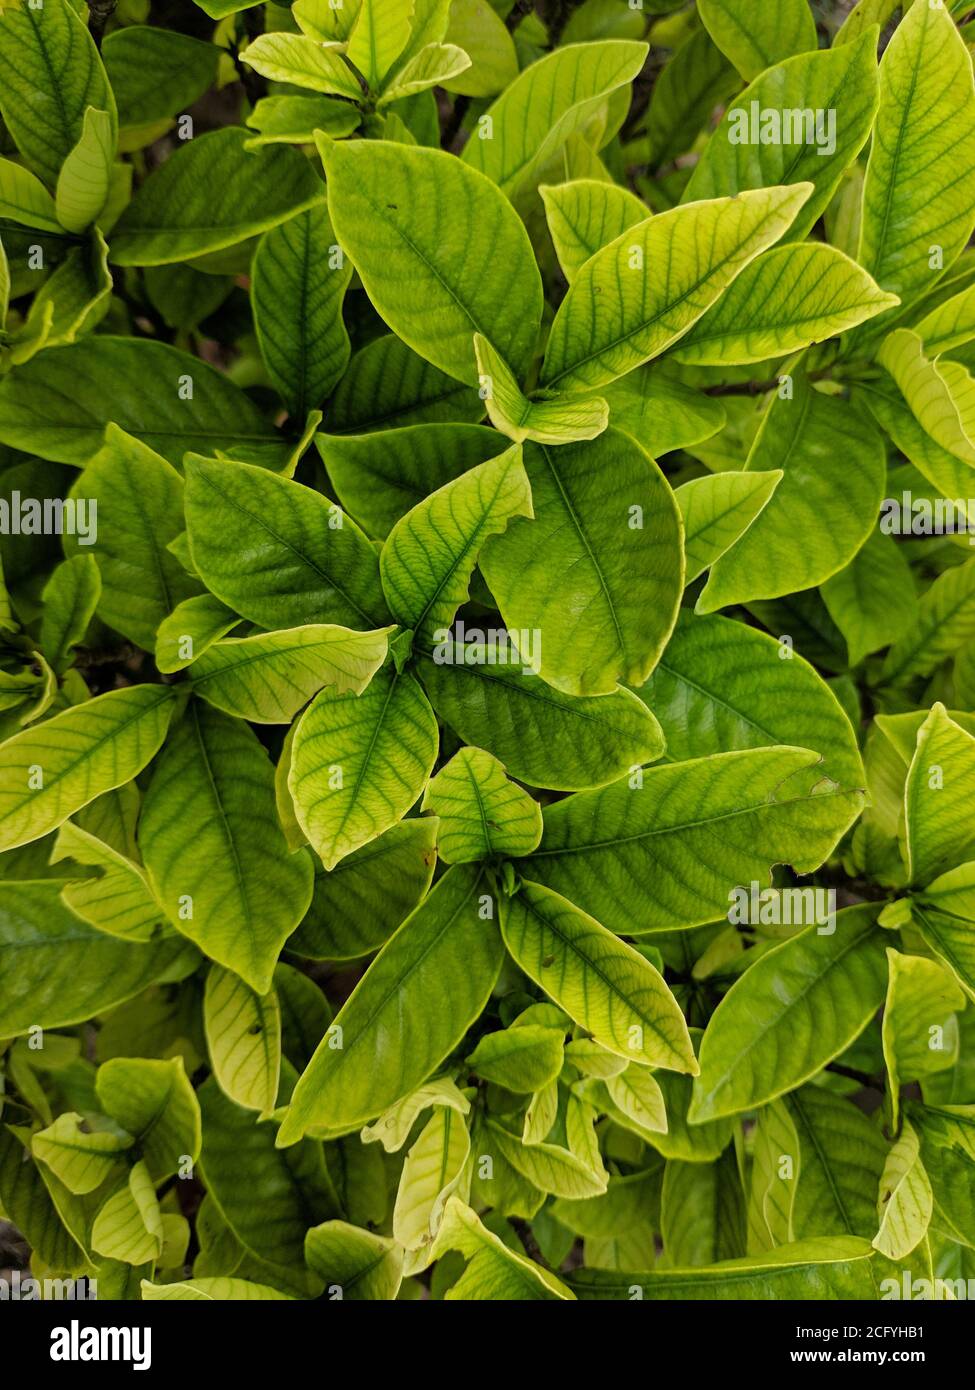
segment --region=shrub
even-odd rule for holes
[[[966,4],[807,4],[805,0],[588,0],[578,5],[449,0],[92,5],[49,0],[0,12],[3,573],[0,601],[0,1202],[38,1277],[93,1277],[102,1298],[878,1298],[908,1279],[967,1278],[975,1242],[975,559],[968,548],[975,519],[975,107]]]

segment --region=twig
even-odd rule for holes
[[[89,30],[96,47],[100,52],[107,22],[117,7],[117,0],[89,0]]]
[[[825,1065],[825,1070],[853,1081],[866,1088],[882,1089],[883,1085],[882,1078],[873,1077],[862,1071],[837,1062],[832,1062]]]
[[[508,1218],[511,1225],[518,1236],[528,1257],[547,1270],[551,1267],[545,1258],[529,1225],[524,1219],[512,1216]]]

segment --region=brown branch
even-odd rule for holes
[[[547,1270],[551,1269],[540,1248],[528,1222],[520,1218],[512,1216],[508,1218],[510,1224],[518,1236],[529,1258]]]

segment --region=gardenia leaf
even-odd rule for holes
[[[472,335],[479,331],[494,345],[519,379],[525,376],[534,351],[542,309],[542,286],[526,230],[507,201],[488,180],[448,153],[379,141],[319,144],[328,182],[330,212],[339,241],[350,256],[377,311],[404,342],[443,371],[468,384],[478,385]],[[484,273],[489,263],[505,266],[503,280]]]
[[[207,592],[181,601],[156,629],[155,658],[158,669],[165,673],[172,673],[183,669],[203,654],[215,642],[239,625],[240,616]],[[186,532],[180,534],[185,539]]]
[[[656,458],[675,449],[689,447],[717,434],[726,423],[727,417],[720,400],[703,394],[673,376],[673,368],[662,364],[635,370],[605,387],[602,393],[610,407],[610,417],[613,425],[633,436],[652,457]]]
[[[954,1013],[965,1008],[966,999],[950,971],[936,961],[888,949],[889,980],[882,1024],[882,1041],[889,1082],[888,1092],[892,1127],[899,1126],[899,1101],[902,1084],[918,1080],[951,1065],[958,1050],[958,1031]]]
[[[162,1252],[163,1236],[162,1220],[154,1187],[144,1161],[135,1163],[116,1191],[108,1197],[96,1213],[91,1232],[91,1248],[107,1258],[137,1265],[154,1262]]]
[[[876,1229],[877,1190],[889,1147],[877,1125],[854,1103],[814,1083],[792,1092],[784,1099],[798,1136],[801,1156],[791,1220],[795,1239],[809,1239],[815,1230],[827,1235],[853,1235],[871,1238]]]
[[[380,109],[435,86],[445,86],[452,90],[457,91],[457,83],[452,81],[471,67],[471,59],[463,49],[453,44],[429,44],[418,52],[400,69],[385,90],[378,104]]]
[[[918,732],[916,749],[908,772],[904,795],[908,873],[912,883],[923,886],[953,867],[972,858],[975,850],[975,825],[967,814],[975,772],[975,738],[949,717],[943,705],[936,703]]]
[[[60,1114],[54,1123],[34,1135],[31,1147],[35,1157],[47,1165],[62,1183],[75,1195],[85,1195],[97,1189],[118,1166],[121,1154],[133,1145],[132,1137],[117,1129],[83,1129],[84,1120],[80,1114],[71,1111]]]
[[[283,1293],[266,1285],[228,1276],[196,1278],[192,1280],[161,1284],[155,1284],[143,1279],[140,1286],[143,1301],[278,1301],[291,1299],[292,1295]]]
[[[438,731],[435,716],[420,686],[410,674],[388,667],[376,674],[361,695],[322,690],[300,720],[294,738],[289,786],[300,826],[327,869],[399,821],[421,794],[434,765],[438,746]]]
[[[273,147],[247,151],[247,131],[239,127],[226,127],[200,135],[183,145],[145,181],[116,225],[111,241],[113,262],[122,265],[153,265],[170,264],[233,246],[276,225],[322,200],[323,188],[310,163],[295,149]]]
[[[594,438],[606,428],[610,414],[605,401],[599,398],[586,400],[568,395],[533,401],[524,396],[508,366],[480,334],[475,334],[474,341],[483,394],[491,420],[497,429],[515,441],[531,440],[555,445]]]
[[[502,913],[502,931],[506,945],[519,966],[582,1027],[609,1050],[626,1059],[696,1074],[697,1067],[683,1015],[659,972],[637,952],[559,894],[537,884],[525,881]]]
[[[653,768],[595,791],[581,792],[547,808],[540,848],[523,864],[524,870],[614,930],[627,934],[697,925],[726,915],[734,884],[767,883],[771,865],[790,862],[797,873],[809,873],[823,862],[860,809],[863,794],[829,785],[807,792],[792,783],[792,776],[816,764],[819,754],[800,748],[773,747],[721,754]]]
[[[818,49],[815,22],[806,0],[786,0],[769,10],[763,10],[757,14],[749,7],[748,0],[701,0],[700,11],[701,19],[716,44],[729,58],[746,81],[750,81],[767,68],[797,54]]]
[[[172,688],[149,684],[119,688],[63,711],[41,725],[24,730],[0,746],[0,849],[11,849],[47,834],[99,795],[130,780],[146,766],[163,744],[178,694]]]
[[[381,950],[338,1015],[297,1086],[279,1135],[279,1144],[292,1144],[312,1127],[325,1127],[331,1133],[350,1132],[412,1092],[448,1056],[480,1013],[496,981],[504,950],[492,918],[480,915],[487,888],[478,868],[454,865]],[[442,1003],[434,1013],[425,1006],[433,992]]]
[[[391,1239],[377,1235],[336,1219],[313,1228],[307,1232],[305,1250],[308,1266],[324,1282],[327,1297],[341,1296],[342,1300],[390,1301],[395,1299],[401,1283],[403,1256],[402,1248]]]
[[[551,388],[579,391],[608,383],[659,354],[693,325],[754,257],[781,237],[811,193],[811,185],[803,183],[743,193],[734,200],[720,198],[688,205],[651,218],[624,233],[585,263],[555,316],[542,369],[542,384]],[[657,268],[664,264],[668,269],[662,277]]]
[[[42,594],[43,610],[41,620],[40,646],[56,673],[61,676],[74,662],[74,647],[83,641],[100,599],[101,583],[98,566],[92,554],[79,554],[66,560],[55,569]]]
[[[637,196],[619,185],[595,179],[576,179],[557,185],[543,185],[538,189],[545,206],[547,222],[561,267],[568,283],[572,284],[582,266],[598,251],[616,239],[625,231],[646,219],[650,210]]]
[[[235,611],[268,629],[328,622],[375,628],[387,618],[380,587],[377,555],[357,526],[319,492],[251,465],[206,459],[194,455],[186,458],[186,516],[193,562],[208,589]],[[240,566],[241,548],[246,545],[248,564]]]
[[[276,1101],[281,1068],[281,1018],[277,997],[273,990],[265,995],[258,995],[233,972],[214,964],[207,974],[203,1015],[211,1064],[218,1083],[226,1095],[238,1105],[265,1115],[273,1109]]]
[[[188,1159],[192,1164],[199,1157],[201,1140],[200,1108],[194,1091],[186,1075],[182,1057],[166,1060],[135,1058],[111,1058],[99,1067],[95,1080],[95,1089],[100,1106],[119,1125],[137,1141],[139,1152],[153,1181],[157,1183],[175,1173]]]
[[[423,423],[462,421],[473,423],[484,418],[484,405],[476,390],[448,375],[416,353],[395,335],[387,334],[374,340],[354,354],[348,369],[337,388],[330,407],[328,423],[330,432],[346,434],[390,429]]]
[[[917,601],[915,579],[901,549],[890,536],[880,534],[871,536],[846,567],[833,576],[821,589],[822,597],[831,617],[845,637],[851,666],[859,664],[865,656],[903,636],[916,615]]]
[[[541,807],[521,788],[507,778],[503,765],[489,753],[477,748],[465,747],[460,750],[426,786],[421,809],[431,811],[439,817],[438,852],[445,863],[473,862],[495,856],[516,856],[530,853],[538,844],[542,831]]]
[[[9,159],[0,159],[0,215],[29,227],[56,233],[62,229],[57,216],[54,200],[38,177],[21,165]]]
[[[559,1076],[563,1063],[563,1035],[559,1030],[530,1024],[520,1027],[512,1027],[484,1035],[467,1059],[467,1065],[481,1077],[514,1092],[523,1093],[540,1091]]]
[[[916,676],[929,674],[975,635],[975,559],[947,570],[936,578],[918,602],[916,614],[904,635],[891,646],[881,671],[881,680],[893,684],[903,684]]]
[[[69,820],[60,828],[51,858],[52,864],[68,859],[93,868],[93,875],[64,885],[61,898],[76,914],[101,930],[130,941],[148,941],[169,933],[165,924],[165,915],[153,896],[147,877],[141,866]]]
[[[469,582],[482,547],[488,538],[504,531],[515,516],[532,517],[532,493],[522,461],[522,448],[516,444],[496,458],[482,464],[428,496],[395,525],[385,543],[380,558],[380,570],[385,597],[395,618],[405,627],[415,631],[420,644],[443,642],[459,606],[467,599]]]
[[[325,685],[341,693],[361,693],[387,657],[387,629],[362,633],[331,625],[310,625],[244,638],[219,641],[209,647],[187,670],[195,691],[208,702],[233,715],[258,723],[287,723]]]
[[[425,1252],[435,1237],[446,1201],[463,1182],[463,1174],[470,1152],[470,1137],[464,1119],[450,1106],[436,1106],[408,1153],[401,1174],[393,1215],[393,1235],[406,1250]]]
[[[89,106],[85,110],[81,137],[64,162],[58,176],[56,191],[57,220],[68,232],[81,233],[92,224],[102,211],[109,193],[116,137],[114,114]]]
[[[348,59],[367,80],[370,90],[374,92],[381,90],[383,80],[407,44],[411,33],[414,6],[412,0],[361,0],[356,21],[350,32],[346,52]]]
[[[892,375],[919,424],[939,447],[975,467],[975,445],[967,432],[972,424],[963,413],[960,402],[953,392],[949,372],[952,364],[934,362],[925,355],[920,337],[909,329],[897,329],[885,339],[878,354],[878,360]]]
[[[360,101],[363,95],[362,88],[354,73],[345,61],[336,42],[324,44],[304,35],[296,35],[285,32],[272,32],[259,35],[249,43],[241,59],[268,80],[347,98],[352,101]]]
[[[487,544],[480,564],[510,630],[538,632],[541,652],[540,675],[550,684],[573,695],[609,694],[620,680],[639,684],[649,675],[673,627],[682,591],[681,526],[677,504],[661,471],[630,437],[611,429],[594,441],[557,448],[527,444],[524,455],[532,492],[534,520],[514,523],[504,536]]]
[[[920,1142],[912,1127],[906,1124],[899,1138],[890,1151],[881,1180],[878,1202],[879,1229],[872,1242],[874,1247],[892,1260],[903,1260],[915,1249],[927,1232],[933,1210],[933,1196],[931,1186],[920,1157]]]
[[[701,1050],[701,1070],[688,1118],[694,1123],[734,1114],[775,1099],[805,1081],[853,1042],[883,1001],[886,987],[886,958],[875,906],[865,905],[838,912],[833,935],[824,935],[814,925],[761,956],[723,998],[706,1029]]]
[[[713,307],[685,335],[674,350],[675,359],[686,364],[718,365],[759,362],[799,350],[845,331],[899,303],[897,296],[883,292],[865,272],[838,249],[811,242],[775,247],[750,263]]]
[[[765,506],[784,474],[779,468],[764,472],[722,472],[691,480],[676,489],[675,496],[684,522],[685,584],[689,584],[734,544]]]
[[[387,1153],[397,1152],[405,1144],[417,1118],[426,1109],[432,1106],[449,1106],[463,1116],[470,1112],[470,1103],[449,1077],[440,1077],[430,1081],[391,1107],[371,1125],[363,1128],[359,1136],[363,1144],[380,1141]]]
[[[263,748],[247,725],[193,700],[155,765],[140,817],[139,842],[150,880],[171,921],[213,959],[238,973],[258,994],[267,993],[280,948],[304,915],[312,894],[312,866],[307,852],[289,853],[276,813],[272,768]]]

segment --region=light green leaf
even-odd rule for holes
[[[642,1131],[667,1133],[668,1125],[664,1095],[659,1083],[647,1068],[631,1061],[621,1073],[606,1078],[605,1085],[613,1104]]]
[[[780,468],[765,472],[727,471],[691,480],[676,489],[675,495],[684,523],[685,584],[689,584],[735,543],[766,505],[784,475]]]
[[[440,1077],[428,1082],[384,1112],[373,1124],[362,1129],[360,1137],[363,1144],[379,1141],[388,1153],[396,1152],[405,1144],[417,1118],[425,1109],[436,1106],[448,1106],[463,1116],[470,1112],[470,1103],[453,1081],[446,1077]]]
[[[424,897],[430,885],[437,859],[437,839],[439,824],[436,818],[424,817],[401,821],[347,856],[330,871],[316,864],[314,898],[305,918],[289,942],[289,948],[314,959],[340,960],[360,958],[381,947]]]
[[[162,744],[177,700],[174,689],[154,684],[119,688],[68,709],[41,725],[23,731],[0,745],[0,849],[11,849],[47,834],[102,793],[131,780],[152,759]]]
[[[975,823],[967,813],[975,783],[975,738],[949,717],[943,705],[936,703],[918,732],[916,749],[907,776],[904,793],[907,863],[910,881],[920,886],[973,857],[975,849]]]
[[[126,1180],[102,1205],[95,1216],[91,1233],[92,1248],[104,1257],[136,1265],[152,1262],[161,1254],[163,1242],[163,1225],[154,1186],[145,1163],[139,1160],[131,1169]]]
[[[212,705],[240,718],[259,723],[288,723],[319,690],[326,686],[338,692],[361,694],[387,656],[387,629],[362,633],[331,625],[307,625],[245,638],[221,640],[210,646],[187,669],[195,691]]]
[[[120,1130],[107,1128],[83,1128],[85,1122],[80,1114],[71,1111],[60,1114],[55,1122],[33,1136],[31,1148],[35,1158],[46,1164],[61,1182],[74,1194],[84,1195],[97,1189],[118,1166],[121,1154],[132,1146],[132,1137]]]
[[[289,784],[300,826],[327,869],[398,822],[419,797],[432,770],[439,743],[435,716],[420,686],[412,676],[389,667],[376,674],[361,695],[321,692],[302,717],[295,732]]]
[[[658,457],[678,448],[690,447],[714,436],[725,426],[727,417],[720,400],[707,396],[682,382],[672,375],[673,369],[662,364],[639,369],[607,385],[602,392],[610,407],[610,417],[613,425],[632,435],[652,457]]]
[[[387,334],[376,339],[354,354],[348,369],[337,388],[330,407],[328,423],[332,433],[356,434],[426,423],[461,422],[475,423],[485,416],[484,404],[476,390],[448,375],[416,353],[394,334]]]
[[[965,1007],[966,999],[950,972],[938,962],[918,956],[906,955],[888,948],[889,980],[882,1024],[883,1051],[889,1079],[888,1093],[894,1130],[899,1124],[900,1085],[916,1081],[951,1065],[958,1052],[958,1030],[954,1014]]]
[[[269,81],[288,84],[318,92],[341,96],[353,101],[362,100],[363,91],[359,81],[345,60],[336,42],[324,44],[306,36],[280,32],[271,32],[260,35],[249,43],[242,56],[243,60]]]
[[[478,97],[491,96],[504,90],[518,77],[519,65],[515,44],[500,13],[486,0],[452,0],[446,39],[470,58],[467,67],[443,83],[450,92]]]
[[[239,127],[226,127],[200,135],[185,143],[145,181],[112,231],[112,259],[116,264],[148,266],[170,264],[237,245],[321,201],[324,190],[309,161],[295,149],[270,147],[247,151],[248,131]]]
[[[259,133],[248,137],[246,148],[251,150],[270,144],[314,144],[315,130],[321,130],[335,138],[341,138],[352,133],[360,125],[361,113],[358,108],[343,100],[326,96],[289,95],[263,97],[246,118],[245,125]]]
[[[948,569],[934,580],[918,602],[916,616],[910,624],[907,631],[890,649],[881,672],[881,680],[898,685],[920,675],[927,675],[968,641],[975,638],[975,558],[961,565]]]
[[[550,684],[573,695],[612,694],[619,680],[638,684],[648,677],[673,627],[682,591],[681,526],[678,507],[663,474],[632,438],[611,429],[596,440],[555,449],[529,443],[523,454],[531,485],[534,520],[515,522],[504,536],[490,542],[482,555],[482,569],[510,630],[537,632],[541,650],[540,675]]]
[[[166,1060],[135,1058],[114,1058],[104,1062],[98,1070],[95,1081],[96,1094],[103,1110],[137,1141],[140,1154],[153,1181],[159,1182],[177,1172],[186,1161],[195,1162],[200,1153],[201,1131],[200,1108],[194,1091],[186,1075],[182,1057]]]
[[[516,204],[532,191],[552,158],[574,133],[582,131],[610,94],[632,81],[641,69],[649,51],[645,43],[611,39],[562,46],[526,68],[490,107],[463,151],[463,161],[489,177]],[[497,343],[497,339],[487,330],[486,335]]]
[[[502,931],[507,948],[521,968],[582,1027],[609,1050],[630,1061],[696,1074],[697,1067],[683,1015],[659,972],[646,959],[560,895],[535,883],[526,882],[506,905],[502,917]]]
[[[220,1276],[196,1278],[192,1280],[161,1284],[154,1284],[146,1280],[141,1281],[142,1301],[274,1301],[289,1300],[292,1296],[265,1285],[233,1277]]]
[[[926,356],[921,338],[910,329],[897,329],[885,338],[877,355],[878,361],[891,373],[917,421],[938,446],[970,465],[975,467],[975,446],[968,432],[973,422],[966,417],[961,401],[953,390],[952,367],[963,370],[948,362],[935,362]]]
[[[0,1016],[0,1031],[8,1037],[26,1033],[34,1027],[53,1028],[82,1023],[140,993],[156,980],[179,980],[194,969],[199,960],[180,938],[169,938],[152,945],[126,942],[88,925],[60,901],[61,883],[55,879],[29,882],[4,882],[0,887],[0,998],[4,1000]]]
[[[768,1102],[809,1079],[856,1038],[883,1001],[886,985],[886,958],[875,906],[863,905],[838,912],[832,936],[813,926],[762,955],[723,998],[706,1029],[701,1050],[701,1072],[697,1081],[689,1118],[694,1123],[740,1112]]]
[[[585,399],[569,395],[531,400],[524,396],[506,363],[480,334],[475,334],[474,343],[481,384],[490,419],[497,429],[515,441],[531,440],[556,445],[595,438],[608,425],[609,411],[605,401],[599,398]]]
[[[715,365],[761,362],[788,354],[841,333],[899,303],[897,296],[883,291],[852,259],[830,246],[810,242],[776,247],[751,262],[715,304],[676,345],[673,356],[684,364]]]
[[[635,225],[646,220],[650,210],[637,196],[624,187],[595,179],[578,179],[556,185],[541,185],[539,192],[544,202],[548,227],[561,267],[569,284],[573,282],[582,266],[597,252]]]
[[[208,593],[193,596],[178,603],[169,616],[160,623],[156,631],[155,658],[158,669],[165,673],[172,673],[183,669],[203,654],[212,645],[240,623],[239,615]]]
[[[0,216],[11,219],[23,225],[45,231],[58,233],[61,229],[54,201],[41,181],[26,168],[8,159],[0,159]]]
[[[950,969],[969,997],[975,999],[975,885],[975,867],[970,863],[951,870],[935,879],[924,891],[911,901],[911,919],[927,947]]]
[[[114,137],[115,101],[102,62],[84,19],[68,0],[46,0],[41,8],[23,4],[14,9],[7,7],[0,19],[0,113],[25,162],[50,186],[54,185],[61,167],[81,136],[85,111],[90,106],[110,113]]]
[[[308,1267],[325,1283],[325,1296],[344,1300],[389,1301],[396,1299],[402,1276],[403,1251],[395,1241],[334,1219],[311,1229],[306,1235],[305,1254]]]
[[[939,266],[950,266],[968,241],[975,221],[975,132],[966,115],[975,97],[970,56],[946,7],[914,6],[904,15],[884,53],[880,69],[880,103],[865,181],[858,260],[882,288],[899,295],[904,302],[932,284],[931,249],[935,243],[941,252]]]
[[[445,642],[458,607],[467,599],[469,582],[484,542],[506,529],[514,517],[532,517],[532,493],[522,461],[522,448],[516,444],[497,457],[482,464],[444,486],[416,506],[393,527],[380,555],[382,585],[392,614],[403,626],[414,631],[422,644]]]
[[[347,42],[358,15],[361,0],[348,0],[339,8],[332,5],[330,0],[295,0],[292,10],[293,16],[301,32],[325,45]],[[214,0],[206,0],[205,8],[213,4]],[[218,4],[227,0],[217,0]]]
[[[118,106],[119,125],[124,128],[138,127],[161,121],[169,125],[174,113],[186,111],[215,81],[220,52],[217,46],[180,32],[143,24],[135,24],[107,33],[102,44],[102,56]],[[126,137],[134,132],[122,130],[121,148],[133,148]]]
[[[101,581],[97,610],[102,620],[144,648],[152,650],[159,625],[178,603],[199,593],[200,583],[188,574],[167,546],[182,530],[184,483],[174,468],[142,442],[110,424],[104,442],[73,485],[71,495],[77,507],[86,506],[93,531],[95,517],[98,523],[92,547],[81,548],[78,538],[70,538],[77,558],[94,556]]]
[[[349,338],[342,320],[342,305],[353,271],[338,247],[324,202],[319,202],[264,234],[257,248],[252,267],[251,293],[258,341],[272,381],[293,419],[303,421],[309,409],[319,407],[344,373],[350,358]]]
[[[846,788],[863,788],[866,780],[854,730],[831,690],[811,665],[796,653],[783,661],[779,642],[757,629],[719,616],[698,617],[684,610],[659,664],[640,693],[657,713],[666,737],[668,757],[677,761],[716,754],[738,748],[765,747],[774,742],[815,749],[824,761],[809,773],[810,786],[824,775]]]
[[[807,0],[778,0],[774,6],[755,11],[746,0],[699,0],[700,16],[712,39],[734,64],[745,81],[750,81],[765,70],[797,54],[816,50],[818,45],[815,21]]]
[[[920,1141],[910,1124],[905,1124],[903,1131],[891,1150],[883,1171],[878,1200],[879,1229],[872,1242],[875,1248],[892,1260],[903,1260],[916,1248],[927,1232],[932,1215],[933,1197],[931,1185],[920,1157]]]
[[[479,869],[454,865],[382,949],[334,1021],[297,1086],[279,1135],[279,1144],[293,1143],[312,1127],[323,1126],[333,1133],[350,1132],[412,1092],[448,1056],[480,1013],[496,981],[503,953],[496,927],[483,913],[491,902]],[[434,994],[441,1003],[435,1012],[426,1007]]]
[[[55,863],[68,859],[95,869],[94,875],[64,884],[61,898],[77,915],[100,930],[129,941],[150,941],[164,934],[165,914],[153,896],[146,874],[140,865],[69,820],[60,828],[50,862]]]
[[[59,173],[56,188],[56,206],[58,222],[69,232],[80,233],[93,223],[102,211],[109,194],[112,166],[115,153],[115,127],[114,114],[89,106],[85,110],[81,137],[67,157]]]
[[[870,134],[878,104],[877,41],[875,33],[867,31],[858,41],[789,58],[762,73],[727,108],[697,163],[683,194],[684,203],[765,187],[808,180],[814,186],[789,232],[790,241],[806,237],[833,197],[846,168],[854,161]],[[799,112],[802,117],[801,127],[777,132],[794,137],[762,143],[760,122],[753,114],[776,113]],[[808,120],[817,112],[824,112],[821,136],[814,124],[809,140]],[[865,266],[882,288],[891,290],[869,264]],[[841,113],[830,134],[828,112]]]
[[[888,535],[872,535],[849,563],[822,586],[822,597],[832,619],[842,633],[846,642],[851,666],[859,664],[865,656],[903,636],[915,616],[917,605],[916,587],[912,573],[899,548]]]
[[[228,1097],[243,1108],[265,1114],[272,1110],[276,1101],[281,1068],[281,1017],[277,997],[273,990],[265,995],[258,995],[232,971],[213,965],[208,972],[204,1000],[203,1016],[211,1064],[218,1083]]]
[[[496,856],[516,856],[530,853],[538,844],[542,831],[542,809],[524,790],[508,779],[502,764],[490,754],[476,748],[467,747],[461,749],[431,780],[425,791],[421,809],[431,811],[439,817],[438,852],[445,863],[471,862]]]
[[[517,1093],[538,1092],[556,1080],[563,1066],[563,1034],[555,1029],[530,1024],[522,1027],[512,1027],[484,1035],[467,1059],[467,1065],[482,1078]]]
[[[57,566],[43,591],[40,647],[56,674],[61,675],[74,663],[73,648],[83,641],[100,599],[101,583],[98,565],[92,553],[81,552]]]
[[[453,44],[428,44],[399,69],[377,104],[380,109],[435,86],[443,86],[453,91],[457,90],[457,78],[471,67],[471,59],[465,51]],[[391,138],[388,133],[391,127],[387,126],[387,138]]]
[[[440,1106],[434,1108],[422,1131],[408,1152],[401,1174],[393,1215],[393,1235],[406,1250],[422,1252],[431,1244],[440,1225],[445,1204],[453,1193],[464,1186],[463,1175],[470,1151],[470,1138],[465,1121],[452,1107]]]
[[[413,0],[361,0],[356,21],[350,32],[346,52],[348,59],[366,79],[372,92],[379,91],[390,69],[402,53],[410,38],[413,15]]]
[[[801,184],[742,193],[733,200],[719,198],[678,208],[651,218],[627,231],[585,263],[558,310],[551,331],[542,372],[542,385],[568,391],[602,386],[661,353],[699,319],[751,260],[785,233],[812,190],[810,184]],[[643,266],[667,265],[667,274],[649,276]]]
[[[106,426],[112,423],[178,465],[187,450],[212,450],[244,445],[268,447],[283,439],[255,405],[226,376],[198,358],[150,339],[131,339],[100,334],[46,351],[42,359],[26,363],[0,382],[0,442],[63,463],[83,468],[103,444]],[[180,398],[180,386],[192,384],[192,397]]]
[[[477,385],[478,375],[472,336],[478,331],[492,343],[520,380],[525,376],[534,351],[542,307],[542,288],[527,232],[508,202],[489,181],[454,157],[441,151],[377,141],[319,144],[328,182],[330,214],[340,242],[351,258],[377,311],[405,343],[444,371],[470,385]],[[500,278],[484,273],[488,264],[504,264],[505,274]]]
[[[966,344],[975,336],[975,289],[971,285],[932,308],[914,327],[917,334],[922,339],[926,355],[933,358]]]
[[[744,1200],[735,1154],[730,1150],[712,1164],[688,1163],[673,1159],[666,1164],[661,1195],[661,1231],[667,1268],[705,1266],[742,1256],[744,1249]]]
[[[735,544],[716,561],[695,610],[704,614],[734,603],[776,597],[820,584],[847,565],[874,529],[886,479],[884,443],[870,421],[837,398],[816,390],[803,372],[789,378],[795,391],[772,398],[746,462],[746,472],[782,470],[784,475],[769,503]],[[816,546],[802,545],[798,537],[815,534]],[[858,468],[852,473],[845,461],[854,453],[858,460]]]
[[[855,1235],[871,1239],[876,1229],[877,1188],[889,1148],[877,1124],[854,1103],[813,1083],[790,1093],[785,1100],[799,1139],[800,1157],[792,1218],[794,1236],[801,1241],[818,1233],[825,1235]]]
[[[186,459],[186,516],[193,562],[208,588],[230,608],[268,629],[332,622],[359,627],[378,628],[387,617],[380,587],[377,555],[361,531],[339,508],[313,489],[254,466],[191,456]],[[247,544],[248,566],[240,565],[241,547]]]
[[[809,777],[797,785],[790,779],[819,762],[819,754],[795,747],[769,747],[721,754],[644,770],[641,777],[624,779],[594,791],[581,792],[547,808],[541,847],[523,864],[529,875],[565,896],[612,929],[627,935],[712,922],[728,913],[734,884],[768,883],[771,865],[790,862],[797,873],[809,873],[823,862],[860,809],[863,794],[827,784],[808,790]]]
[[[577,1200],[598,1195],[606,1191],[608,1176],[601,1164],[598,1172],[581,1156],[558,1144],[542,1142],[527,1146],[522,1144],[521,1139],[496,1121],[488,1120],[485,1127],[502,1156],[516,1172],[536,1189],[561,1198]]]

